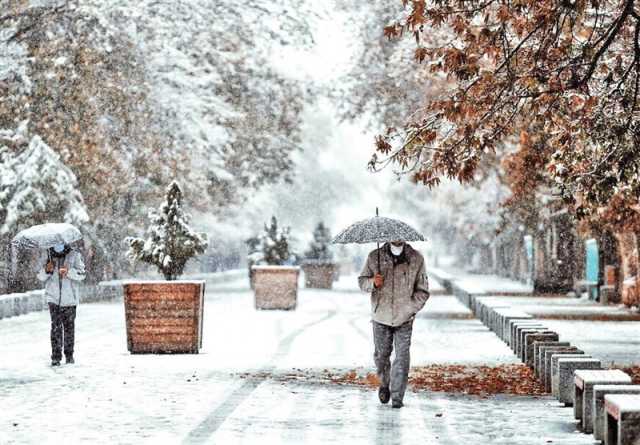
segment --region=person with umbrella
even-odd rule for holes
[[[375,345],[374,360],[380,382],[378,392],[380,403],[387,404],[391,398],[393,408],[401,408],[406,390],[410,365],[410,350],[413,322],[416,315],[424,306],[430,295],[424,257],[406,241],[424,241],[422,236],[408,225],[396,220],[377,217],[354,224],[337,236],[334,242],[339,243],[358,242],[384,242],[383,246],[371,251],[358,280],[360,289],[371,294],[371,304],[374,347]],[[395,345],[395,359],[391,365],[390,357]]]
[[[48,303],[51,320],[51,366],[59,366],[62,358],[63,348],[67,364],[74,363],[75,326],[76,308],[79,303],[79,292],[77,288],[77,283],[85,280],[85,267],[82,255],[77,249],[71,247],[73,243],[82,240],[80,232],[74,226],[67,224],[45,224],[32,227],[18,234],[14,239],[13,244],[14,248],[35,248],[46,249],[45,253],[39,260],[37,270],[37,278],[45,285],[45,297]]]

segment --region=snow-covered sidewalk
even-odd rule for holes
[[[372,370],[372,347],[367,297],[356,290],[354,277],[345,277],[333,292],[301,289],[297,311],[256,311],[245,280],[222,284],[208,290],[205,311],[204,346],[199,355],[130,355],[126,350],[123,302],[87,304],[78,308],[76,365],[49,368],[49,315],[43,311],[0,321],[0,444],[50,443],[257,443],[435,443],[513,443],[516,436],[519,444],[545,443],[544,437],[556,443],[584,444],[592,442],[575,431],[571,412],[559,408],[551,398],[517,397],[482,398],[438,393],[408,393],[402,411],[378,404],[375,392],[356,387],[240,378],[243,372],[287,373],[293,369],[345,371],[352,369]],[[436,363],[481,364],[493,365],[518,362],[509,349],[450,296],[434,296],[415,322],[411,364],[416,366]],[[527,412],[527,425],[518,422],[523,412]]]

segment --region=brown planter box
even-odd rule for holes
[[[205,281],[151,281],[149,282],[129,282],[124,284],[124,297],[128,350],[132,353],[198,353],[202,346],[203,310]]]
[[[309,288],[326,289],[331,289],[335,279],[337,267],[333,264],[323,264],[305,263],[302,267],[305,277],[305,287]]]
[[[288,310],[295,309],[297,302],[298,279],[300,271],[300,267],[276,266],[253,266],[252,270],[254,274],[255,306],[258,309],[281,309]]]

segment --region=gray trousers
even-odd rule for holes
[[[396,327],[389,326],[372,321],[374,342],[375,346],[374,359],[377,369],[377,374],[382,386],[389,387],[391,393],[392,399],[402,401],[406,390],[410,365],[410,351],[413,321],[413,319],[401,325]],[[395,357],[392,365],[390,359],[391,353],[395,347]]]

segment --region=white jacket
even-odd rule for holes
[[[77,283],[85,279],[85,265],[81,253],[75,250],[71,250],[64,258],[60,258],[52,257],[51,259],[54,263],[54,271],[51,275],[46,272],[45,267],[50,257],[47,255],[40,259],[38,268],[37,278],[41,281],[45,283],[45,295],[48,303],[52,303],[62,306],[77,306],[80,301],[80,297]],[[58,270],[63,266],[67,267],[68,271],[67,276],[60,281]]]

